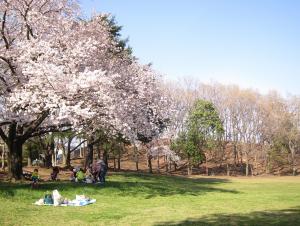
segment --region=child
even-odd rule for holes
[[[76,174],[76,182],[81,182],[85,179],[85,175],[82,169],[80,167],[80,169]]]
[[[38,169],[34,169],[34,173],[33,171],[31,178],[32,182],[31,184],[32,188],[37,188],[38,187],[38,183],[39,179]]]

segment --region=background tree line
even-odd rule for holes
[[[285,173],[297,174],[297,164],[299,147],[300,143],[299,129],[300,98],[296,96],[289,96],[285,98],[275,91],[272,91],[265,95],[261,94],[257,91],[249,89],[242,89],[234,85],[224,85],[216,83],[210,84],[202,84],[192,80],[186,80],[185,82],[168,84],[168,92],[173,96],[176,106],[179,111],[176,116],[172,126],[173,134],[180,134],[180,132],[185,130],[184,126],[189,109],[200,99],[205,100],[213,104],[218,112],[223,128],[221,140],[215,148],[207,148],[202,152],[206,156],[206,160],[218,166],[215,172],[225,170],[228,176],[238,171],[246,175],[255,175],[267,173],[274,173],[278,174]]]

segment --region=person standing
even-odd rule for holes
[[[92,165],[92,173],[94,178],[94,182],[96,182],[100,180],[99,178],[100,174],[100,166],[101,168],[100,163],[101,160],[100,160],[98,161]]]
[[[105,178],[108,168],[104,161],[102,160],[100,160],[100,169],[99,176],[100,184],[104,184],[105,182]]]

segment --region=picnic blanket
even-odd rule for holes
[[[35,205],[42,206],[84,206],[95,203],[96,201],[96,199],[89,199],[91,198],[84,196],[86,195],[76,195],[76,198],[73,200],[69,200],[61,196],[57,190],[54,190],[52,194],[52,195],[47,194],[46,196],[45,194],[45,198],[40,199],[34,203]]]
[[[72,200],[67,203],[63,203],[58,205],[59,206],[84,206],[95,203],[96,201],[96,199],[87,200],[83,200],[79,201],[75,199],[76,200]],[[45,204],[44,202],[40,202],[39,200],[33,204],[36,204],[34,205],[43,206],[54,206],[54,204]]]

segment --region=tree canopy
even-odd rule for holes
[[[197,100],[194,105],[191,109],[187,117],[185,124],[185,130],[180,133],[178,137],[173,144],[173,148],[177,150],[182,154],[186,156],[189,162],[189,167],[191,172],[192,165],[198,164],[205,160],[205,150],[214,147],[224,131],[223,126],[218,113],[216,109],[213,104],[207,101],[203,100]]]

